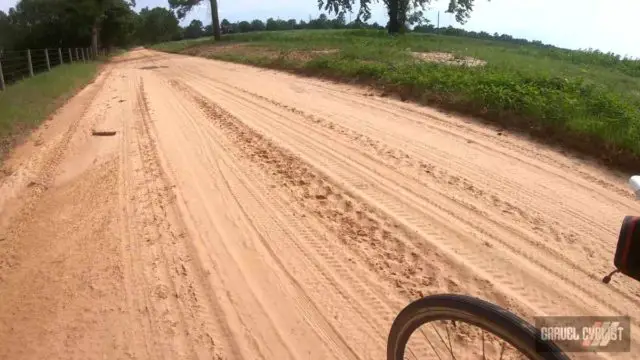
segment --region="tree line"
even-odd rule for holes
[[[265,22],[259,19],[251,21],[240,21],[232,23],[224,18],[221,23],[221,30],[222,34],[227,34],[242,33],[256,31],[274,31],[291,30],[314,29],[372,29],[381,30],[385,28],[377,23],[369,24],[358,19],[354,21],[347,23],[345,13],[339,13],[334,19],[330,19],[326,14],[320,14],[318,18],[314,19],[307,20],[309,21],[292,19],[286,20],[270,18]]]
[[[174,40],[180,38],[181,30],[178,19],[171,10],[160,7],[142,9],[139,13],[134,10],[135,2],[120,0],[22,0],[7,12],[0,11],[0,49],[9,50],[13,49],[69,47],[85,47],[89,46],[106,48],[115,47],[127,47],[132,45]]]
[[[161,7],[150,8],[146,7],[137,12],[132,8],[136,3],[123,0],[22,0],[7,12],[0,11],[0,50],[49,48],[86,47],[95,44],[101,48],[124,47],[185,39],[191,39],[214,35],[213,25],[205,25],[199,20],[194,20],[184,27],[180,26],[180,15],[177,11]],[[224,18],[221,23],[221,32],[227,34],[257,31],[314,29],[385,29],[377,23],[369,24],[358,19],[347,24],[344,11],[332,19],[323,13],[316,19],[303,20],[291,19],[285,20],[270,18],[265,21],[259,20],[231,22]],[[100,8],[96,10],[96,3],[101,3]]]
[[[200,20],[193,20],[187,27],[180,27],[180,21],[192,7],[203,0],[170,0],[170,9],[160,7],[144,8],[138,12],[134,11],[135,0],[22,0],[6,13],[0,11],[0,49],[16,49],[54,47],[84,47],[89,46],[107,48],[149,44],[167,41],[198,38],[215,34],[215,26],[203,24]],[[369,24],[370,13],[368,9],[370,1],[361,1],[354,21],[346,22],[346,13],[352,11],[353,0],[326,0],[319,3],[330,13],[335,13],[335,18],[330,18],[324,13],[317,18],[305,20],[289,19],[274,19],[231,22],[224,18],[220,23],[220,34],[228,34],[261,31],[315,29],[390,29],[392,20],[383,25],[377,23]],[[402,31],[411,31],[410,26],[414,26],[413,31],[475,37],[515,42],[523,44],[533,43],[542,46],[540,42],[530,42],[524,39],[515,39],[507,35],[476,33],[454,28],[437,29],[426,21],[420,8],[429,1],[417,1],[413,6],[403,5],[406,0],[384,0],[387,7],[399,6],[405,15],[401,16]],[[472,1],[460,2],[451,10],[463,20],[470,14]]]
[[[271,19],[265,23],[260,20],[232,23],[227,21],[223,24],[219,22],[217,0],[208,0],[211,7],[212,24],[210,28],[203,27],[201,22],[193,22],[185,28],[179,27],[179,20],[184,18],[193,7],[207,0],[169,0],[169,9],[158,7],[152,9],[146,8],[138,13],[134,12],[135,0],[20,0],[18,4],[7,13],[0,11],[0,49],[43,47],[66,47],[90,45],[96,51],[100,43],[101,47],[125,46],[137,43],[145,43],[192,37],[213,32],[214,38],[219,39],[222,32],[233,32],[254,31],[260,27],[266,30],[277,29],[313,29],[355,27],[367,27],[366,23],[371,17],[370,5],[377,0],[318,0],[318,7],[336,15],[337,22],[326,17],[311,20],[296,22]],[[408,29],[407,25],[414,25],[422,16],[422,11],[432,0],[382,0],[389,11],[389,21],[385,26],[390,33],[398,33]],[[473,0],[449,0],[449,12],[454,13],[458,22],[464,22],[472,12]],[[360,5],[356,13],[356,20],[348,25],[342,19],[345,13],[353,13],[356,2]],[[374,24],[369,27],[379,28],[381,26]]]
[[[189,5],[195,4],[203,0],[170,0],[170,9],[161,7],[143,8],[138,12],[134,11],[135,1],[127,0],[22,0],[6,13],[0,10],[0,50],[99,46],[105,48],[143,45],[175,40],[198,38],[215,35],[215,26],[203,24],[200,20],[194,20],[185,27],[180,27],[180,21],[190,9]],[[624,72],[633,76],[640,76],[639,61],[626,59],[612,53],[603,53],[596,50],[570,51],[535,41],[517,38],[504,34],[468,31],[455,27],[437,28],[424,18],[419,5],[426,2],[418,2],[408,8],[401,8],[407,13],[401,19],[403,31],[459,36],[501,41],[519,45],[532,45],[532,47],[523,47],[520,51],[529,52],[544,49],[546,56],[578,63],[608,66],[615,65]],[[333,19],[322,13],[318,18],[305,20],[287,19],[274,19],[231,22],[224,18],[220,23],[220,33],[227,34],[261,31],[314,29],[390,29],[391,21],[384,25],[376,23],[369,24],[368,1],[362,3],[354,21],[347,22],[346,14],[352,10],[353,0],[326,0],[321,3],[329,13],[336,13]],[[459,2],[452,12],[463,21],[469,16],[473,2]],[[387,6],[394,6],[391,0],[383,0]]]

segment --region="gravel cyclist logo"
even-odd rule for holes
[[[602,322],[596,321],[591,328],[583,328],[583,342],[582,344],[585,348],[590,347],[603,347],[608,345],[612,341],[617,341],[618,339],[622,339],[622,335],[624,328],[620,326],[620,321],[614,321],[610,322],[608,321]]]
[[[626,352],[630,351],[630,317],[622,316],[624,317],[539,317],[535,318],[536,327],[539,331],[542,339],[555,342],[559,346],[566,352]]]

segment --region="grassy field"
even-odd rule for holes
[[[4,92],[0,91],[0,159],[15,143],[21,136],[36,126],[74,94],[76,90],[91,81],[95,77],[99,65],[98,61],[89,63],[79,63],[71,65],[64,65],[53,68],[51,72],[46,72],[7,87]]]
[[[208,38],[155,45],[155,49],[171,52],[191,54],[343,80],[353,80],[378,86],[406,98],[475,116],[514,129],[521,130],[538,137],[597,157],[613,165],[628,167],[640,165],[640,73],[636,62],[620,61],[598,54],[520,45],[497,41],[428,34],[411,34],[394,38],[381,31],[361,30],[300,30],[281,32],[262,32],[228,35],[219,44]],[[420,60],[415,53],[452,53],[453,60],[446,63]],[[481,66],[460,65],[464,58],[474,58],[487,63]]]
[[[212,37],[207,37],[205,38],[194,39],[188,40],[184,40],[162,43],[154,45],[153,48],[157,50],[169,52],[175,52],[177,53],[187,48],[194,47],[199,45],[210,44],[214,41]]]

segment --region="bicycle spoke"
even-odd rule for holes
[[[453,351],[453,347],[451,341],[450,333],[449,331],[449,327],[445,325],[445,326],[447,330],[447,336],[449,343],[450,350],[453,358],[455,360],[454,352]]]
[[[422,327],[418,328],[418,329],[422,335],[427,341],[431,347],[434,353],[435,353],[439,360],[442,360],[434,346],[431,342],[430,338],[425,334],[425,330]],[[416,359],[418,358],[411,349],[412,356],[413,354]]]
[[[423,333],[425,332],[421,329],[421,331],[423,335],[431,347],[438,358],[440,360],[442,360],[434,345],[431,342],[431,341],[427,335]]]
[[[443,344],[444,344],[445,348],[447,348],[451,354],[452,358],[455,360],[455,357],[451,348],[448,348],[446,343],[443,338],[433,324],[433,321],[431,324],[435,331],[438,336]]]
[[[405,347],[407,359],[432,359],[441,360],[450,359],[454,360],[463,359],[499,360],[528,359],[527,355],[499,335],[483,327],[465,322],[458,324],[459,321],[444,319],[427,322],[415,330],[413,341]],[[446,336],[440,328],[445,325]],[[477,346],[480,339],[481,345]],[[431,352],[435,353],[434,357]]]
[[[482,334],[482,352],[483,360],[486,360],[485,351],[485,344],[484,335],[485,333],[484,328],[481,332]]]
[[[413,356],[414,359],[418,359],[418,356],[416,355],[412,349],[407,349],[409,353]]]
[[[503,360],[502,359],[504,352],[505,347],[503,346],[507,343],[503,341],[502,344],[501,349],[500,356],[499,360]]]

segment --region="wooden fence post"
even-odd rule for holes
[[[62,52],[61,48],[58,48],[59,62],[60,66],[61,65],[64,63],[63,59]]]
[[[79,61],[80,60],[78,50],[78,48],[75,48],[75,55],[76,61]]]
[[[46,62],[47,67],[48,71],[51,71],[50,61],[48,53],[48,49],[44,49]]]
[[[85,57],[84,49],[80,49],[81,56],[82,60],[82,62],[86,62]]]
[[[30,48],[29,50],[28,48],[27,52],[28,62],[29,72],[31,77],[35,76],[34,75],[32,61]]]
[[[4,75],[3,75],[1,59],[0,61],[0,91],[4,91],[5,89]]]
[[[73,59],[72,52],[71,48],[68,48],[68,53],[70,61],[70,63],[73,63]]]

